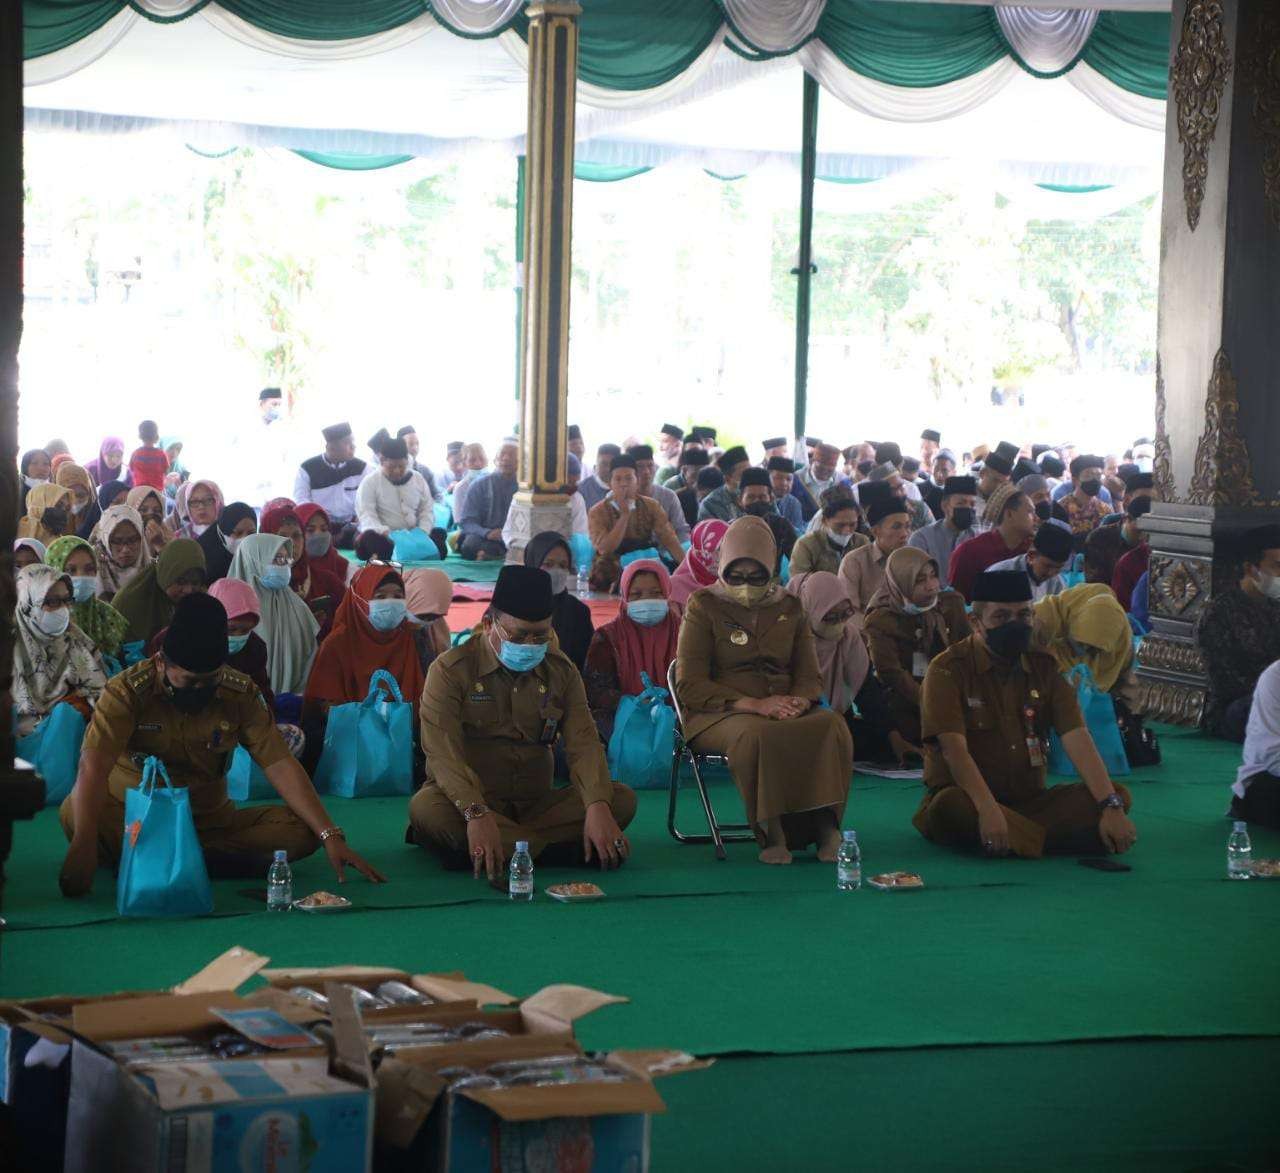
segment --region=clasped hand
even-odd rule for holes
[[[788,720],[802,715],[810,709],[811,701],[801,697],[782,695],[772,696],[758,700],[755,705],[756,714],[775,720]]]

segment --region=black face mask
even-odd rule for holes
[[[66,527],[68,520],[68,512],[65,508],[56,507],[44,510],[41,519],[45,527],[56,533],[61,533]]]
[[[1087,495],[1093,497],[1097,496],[1102,488],[1101,480],[1092,480],[1082,481],[1080,485],[1081,491]]]
[[[1130,502],[1126,508],[1129,518],[1135,521],[1149,513],[1152,508],[1152,501],[1148,498],[1138,498]]]
[[[1045,501],[1035,503],[1035,511],[1039,519],[1044,520],[1049,520],[1052,515],[1052,506],[1051,502]]]
[[[773,503],[763,502],[756,502],[744,507],[743,512],[748,515],[758,517],[766,517],[774,511]]]
[[[1032,630],[1030,624],[1014,620],[994,628],[986,629],[985,634],[989,649],[1001,659],[1012,660],[1026,652],[1029,646]]]
[[[953,510],[951,521],[953,526],[956,530],[961,531],[968,529],[973,525],[975,510],[971,507],[957,507]]]
[[[174,687],[166,678],[165,685],[166,691],[175,708],[184,715],[195,715],[205,709],[213,700],[216,692],[217,684],[180,688]]]

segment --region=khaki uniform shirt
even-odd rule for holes
[[[420,725],[428,775],[461,811],[472,804],[531,799],[547,793],[553,782],[553,742],[561,738],[572,778],[585,804],[612,799],[612,786],[605,754],[588,707],[582,678],[570,659],[550,646],[542,663],[529,672],[515,673],[501,665],[482,630],[465,643],[439,656],[430,666],[420,704]]]
[[[1047,758],[1047,738],[1051,727],[1061,736],[1084,725],[1074,692],[1050,656],[1033,651],[1023,655],[1015,666],[1006,665],[992,656],[978,636],[971,636],[934,658],[927,672],[922,692],[922,731],[926,752],[924,783],[933,791],[955,783],[937,741],[939,733],[963,733],[973,759],[997,802],[1012,804],[1045,790],[1046,767],[1033,765],[1028,744],[1028,720],[1041,744],[1041,761]]]
[[[838,574],[844,581],[856,611],[864,614],[869,602],[885,581],[885,564],[889,556],[874,541],[846,554],[841,561]]]
[[[716,595],[710,587],[691,595],[681,624],[677,655],[677,688],[685,719],[685,735],[691,739],[731,714],[734,703],[745,697],[761,699],[776,695],[793,695],[816,701],[824,692],[812,632],[798,598],[780,590],[777,601],[750,609]]]
[[[799,538],[791,554],[789,566],[791,576],[820,571],[838,573],[841,560],[847,552],[869,545],[869,540],[864,534],[853,532],[848,546],[843,549],[834,548],[823,528]]]
[[[249,677],[225,666],[221,671],[213,700],[198,714],[182,714],[170,700],[157,658],[148,658],[108,681],[84,736],[84,749],[103,752],[116,760],[107,780],[110,793],[122,802],[128,789],[138,786],[147,756],[162,759],[174,787],[187,787],[193,814],[209,813],[227,803],[225,774],[233,751],[241,744],[263,770],[291,756],[257,687]]]

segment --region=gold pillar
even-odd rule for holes
[[[568,350],[571,267],[572,199],[579,4],[568,0],[541,0],[528,6],[528,124],[527,145],[524,308],[521,368],[520,488],[512,509],[512,537],[507,560],[518,561],[530,536],[551,528],[567,535],[570,529],[568,499],[560,490],[566,479]]]

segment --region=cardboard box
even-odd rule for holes
[[[128,1071],[108,1055],[78,1040],[74,1045],[65,1168],[70,1173],[283,1173],[286,1169],[316,1173],[367,1173],[371,1166],[373,1131],[373,1091],[329,1074],[327,1058],[283,1058],[145,1066]]]

